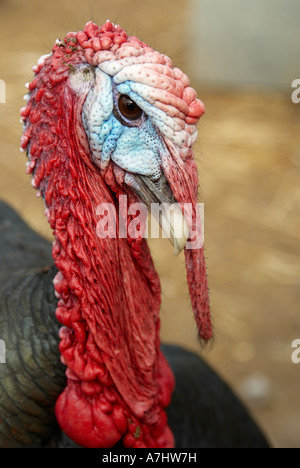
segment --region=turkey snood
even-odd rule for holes
[[[62,362],[66,366],[67,386],[56,402],[56,418],[62,429],[72,440],[85,447],[112,447],[121,439],[125,447],[173,447],[174,441],[164,409],[170,404],[174,381],[171,370],[160,350],[159,331],[160,285],[146,241],[143,237],[117,236],[112,238],[97,236],[97,207],[105,202],[113,205],[118,213],[120,195],[127,195],[130,204],[144,199],[152,189],[158,199],[165,189],[181,205],[188,202],[196,212],[198,181],[196,165],[193,158],[192,146],[196,139],[196,123],[204,112],[204,106],[196,97],[187,77],[177,68],[173,68],[171,60],[108,21],[100,28],[90,21],[82,32],[68,34],[63,41],[57,41],[50,55],[42,57],[34,69],[35,77],[29,85],[29,101],[21,113],[24,125],[21,147],[28,152],[27,172],[33,174],[32,183],[44,200],[46,216],[54,234],[53,257],[59,271],[54,281],[55,292],[59,300],[55,316],[62,325],[60,332],[60,349]],[[212,336],[203,246],[185,249],[187,276],[192,305],[201,338],[208,339]]]

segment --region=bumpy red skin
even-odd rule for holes
[[[93,63],[94,54],[102,50],[116,51],[125,41],[138,42],[136,38],[129,38],[121,28],[108,22],[101,28],[90,22],[83,32],[68,34],[64,41],[55,45],[51,55],[34,68],[36,75],[29,87],[30,100],[21,113],[25,126],[21,146],[29,151],[28,173],[33,173],[33,184],[44,198],[47,218],[54,233],[53,256],[59,272],[54,282],[56,293],[59,299],[56,315],[62,325],[60,349],[63,363],[67,366],[67,387],[57,400],[56,415],[58,422],[67,435],[80,445],[87,447],[113,447],[121,438],[125,447],[173,447],[174,441],[164,409],[169,405],[174,385],[174,377],[164,357],[160,352],[159,329],[160,285],[146,241],[142,239],[101,239],[96,234],[97,219],[96,207],[103,202],[113,203],[118,209],[118,198],[124,189],[116,181],[112,164],[103,178],[93,163],[81,118],[82,107],[88,92],[88,87],[78,96],[68,84],[69,71],[77,64],[83,62]],[[205,268],[202,248],[200,252],[186,251],[189,284],[194,309],[202,310],[197,320],[204,339],[211,336]],[[168,179],[179,202],[184,200],[189,176],[179,160],[174,162],[170,155],[170,161],[166,161]],[[194,165],[191,159],[190,165],[193,190],[187,197],[188,201],[197,200],[197,178]],[[177,190],[171,171],[177,174],[184,169],[186,181]],[[186,118],[193,122],[200,117],[195,114]],[[139,47],[147,46],[139,42]]]

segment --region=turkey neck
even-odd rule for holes
[[[128,430],[129,421],[139,421],[139,427],[150,425],[160,437],[166,432],[166,419],[162,410],[170,401],[174,378],[159,350],[159,329],[160,285],[146,241],[142,239],[99,238],[97,234],[97,207],[103,203],[110,203],[118,209],[117,196],[107,185],[95,167],[81,159],[72,135],[69,131],[68,136],[69,144],[67,154],[62,152],[63,144],[43,161],[46,177],[39,184],[45,200],[47,217],[55,237],[52,252],[58,272],[54,280],[56,294],[59,299],[55,315],[63,326],[60,332],[60,349],[62,361],[67,367],[66,375],[68,380],[67,387],[56,403],[56,416],[63,430],[80,445],[105,447],[114,445]],[[78,412],[82,418],[82,429],[78,431]],[[167,442],[163,440],[163,444],[172,445],[172,438],[168,432]],[[131,446],[133,441],[127,437],[126,444]],[[153,436],[146,444],[153,445]],[[38,163],[35,174],[39,174],[40,167]],[[145,444],[143,432],[140,428],[141,438]],[[116,219],[116,232],[118,233],[118,219]],[[51,169],[55,163],[55,171]]]
[[[58,319],[66,328],[62,329],[60,347],[64,362],[68,368],[70,376],[86,380],[87,367],[94,367],[98,362],[104,375],[99,372],[95,376],[102,384],[111,380],[116,386],[128,405],[140,416],[151,407],[157,390],[155,380],[157,355],[159,346],[158,329],[159,325],[158,316],[160,304],[160,290],[158,278],[154,269],[146,242],[115,238],[100,239],[97,235],[97,207],[102,203],[116,204],[116,199],[97,172],[91,170],[78,160],[78,176],[75,180],[64,165],[61,177],[57,174],[58,180],[64,180],[64,195],[56,192],[61,198],[55,197],[56,203],[49,207],[47,214],[54,232],[53,257],[59,272],[54,281],[56,293],[60,299],[56,313]],[[80,357],[85,356],[86,362],[83,368],[78,366],[77,352]],[[91,345],[96,352],[92,356]]]

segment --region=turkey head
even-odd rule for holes
[[[81,32],[68,34],[63,41],[58,40],[49,56],[42,57],[34,69],[35,77],[29,85],[28,104],[21,112],[24,125],[21,147],[28,152],[27,172],[33,175],[32,183],[44,200],[46,216],[54,234],[53,257],[59,271],[54,281],[58,304],[55,315],[62,326],[60,333],[60,349],[62,362],[66,365],[67,386],[56,402],[56,417],[63,431],[79,445],[87,447],[111,447],[121,440],[126,447],[172,447],[174,442],[172,433],[168,426],[165,409],[170,402],[174,383],[172,372],[160,350],[159,329],[160,285],[145,238],[141,235],[132,236],[128,228],[135,215],[124,213],[123,196],[127,197],[129,206],[140,201],[150,209],[152,203],[177,203],[177,210],[167,223],[171,230],[170,236],[177,254],[184,246],[188,282],[192,305],[201,338],[210,339],[212,334],[203,246],[199,239],[201,227],[197,221],[197,200],[198,178],[192,147],[197,135],[196,123],[204,112],[204,106],[196,97],[187,77],[177,68],[173,68],[171,60],[108,21],[100,28],[90,21]],[[105,236],[98,232],[102,214],[100,207],[106,207],[106,214],[112,209],[115,233]],[[188,225],[188,238],[174,235],[176,223]]]

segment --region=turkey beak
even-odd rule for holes
[[[148,177],[136,174],[132,174],[133,177],[138,186],[135,190],[141,201],[145,203],[149,212],[154,216],[163,231],[167,236],[174,247],[175,256],[179,255],[183,249],[189,237],[189,229],[184,215],[179,205],[176,201],[169,185],[164,175],[162,174],[159,180],[154,182]]]

